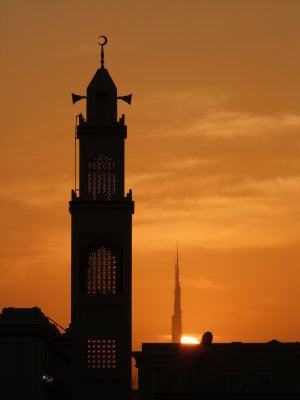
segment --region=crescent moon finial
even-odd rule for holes
[[[104,55],[103,46],[106,45],[107,41],[107,37],[103,35],[101,35],[97,38],[103,38],[103,43],[99,42],[97,42],[101,47],[101,68],[104,68]]]

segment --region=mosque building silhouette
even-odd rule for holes
[[[142,400],[193,399],[271,399],[294,400],[300,398],[300,343],[281,343],[275,340],[267,343],[213,343],[209,331],[202,339],[202,343],[194,345],[181,344],[182,328],[181,293],[179,278],[178,250],[175,266],[175,284],[174,313],[172,317],[172,343],[143,343],[141,351],[132,351],[132,216],[134,209],[131,190],[124,195],[124,159],[127,131],[124,114],[118,120],[117,101],[123,100],[130,104],[132,96],[117,96],[117,89],[104,64],[104,46],[108,39],[101,35],[101,49],[100,66],[87,88],[86,96],[72,94],[73,102],[86,98],[86,118],[81,114],[76,117],[75,149],[79,149],[78,178],[78,188],[76,181],[69,207],[71,219],[71,323],[68,329],[63,329],[37,307],[29,308],[4,307],[0,316],[0,381],[1,399],[93,399],[126,400],[137,398]],[[131,388],[132,356],[135,360],[139,379],[137,392]]]

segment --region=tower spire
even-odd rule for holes
[[[174,302],[174,313],[172,317],[172,341],[173,343],[177,343],[181,341],[182,331],[182,322],[181,299],[181,291],[179,277],[179,262],[178,241],[177,243],[177,252],[175,266],[175,279]]]
[[[92,126],[100,126],[117,125],[117,89],[108,71],[104,66],[104,54],[103,47],[107,42],[107,38],[104,36],[98,36],[101,40],[97,42],[101,48],[101,67],[96,72],[93,78],[87,88],[87,100],[86,104],[87,110],[86,117],[87,115],[87,123]]]
[[[97,38],[101,38],[103,39],[103,43],[99,42],[98,43],[101,47],[101,68],[104,68],[104,53],[103,46],[106,45],[107,41],[107,37],[103,35],[101,35]]]

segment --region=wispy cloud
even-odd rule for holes
[[[36,178],[30,177],[19,180],[7,181],[0,189],[0,198],[18,202],[30,206],[37,206],[45,208],[61,202],[65,197],[67,192],[71,192],[69,188],[72,187],[71,177],[67,175],[62,175],[60,176],[52,177],[46,180],[42,178]]]
[[[145,150],[134,156],[136,164],[129,168],[128,181],[133,188],[138,211],[134,219],[135,229],[135,239],[139,246],[166,248],[176,241],[180,232],[186,245],[210,248],[256,247],[284,245],[297,242],[300,234],[300,175],[299,146],[300,114],[286,113],[269,114],[237,111],[229,108],[228,104],[231,94],[221,94],[216,91],[199,93],[195,91],[185,91],[174,93],[166,91],[150,94],[144,103],[149,105],[150,111],[145,117],[143,141]],[[139,133],[141,127],[135,126],[135,130]]]
[[[59,58],[67,58],[76,57],[88,54],[89,53],[95,54],[97,50],[97,47],[87,44],[77,44],[79,45],[57,52],[53,52],[49,54],[50,57]]]
[[[203,276],[198,276],[191,279],[182,279],[182,284],[184,287],[188,287],[192,288],[197,289],[212,291],[217,291],[222,290],[224,289],[222,285],[218,284],[207,278]]]
[[[299,129],[300,127],[300,115],[290,114],[268,115],[264,115],[226,111],[218,111],[201,116],[198,120],[193,121],[182,133],[185,135],[189,134],[213,137],[227,137],[232,138],[246,135],[253,136],[271,134],[275,132],[282,132],[284,135],[284,130]]]
[[[147,107],[147,113],[143,117],[144,122],[150,121],[147,128],[146,126],[147,133],[156,138],[164,136],[175,138],[178,140],[178,136],[196,136],[212,138],[226,138],[231,139],[245,136],[254,137],[258,136],[263,137],[269,135],[281,133],[283,135],[290,131],[299,130],[300,126],[300,114],[285,112],[270,114],[243,112],[229,109],[227,104],[233,94],[216,91],[203,92],[189,91],[176,92],[166,91],[147,94],[147,98],[141,100],[138,106],[142,114]]]
[[[248,189],[245,183],[242,190],[239,186],[233,195],[220,194],[212,196],[199,194],[190,198],[180,198],[174,195],[155,203],[145,200],[139,203],[139,213],[135,220],[135,239],[151,246],[168,246],[178,238],[178,232],[184,232],[182,240],[187,246],[193,245],[211,248],[216,247],[224,248],[241,247],[257,247],[279,245],[297,241],[300,234],[299,201],[300,193],[299,178],[295,179],[290,178],[286,181],[282,179],[258,183],[257,188],[253,181]],[[294,223],[299,218],[299,223]],[[230,189],[234,192],[234,188]]]

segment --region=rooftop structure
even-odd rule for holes
[[[214,343],[193,345],[173,344],[159,344],[145,343],[142,347],[142,351],[133,353],[138,370],[139,388],[139,400],[145,400],[181,400],[198,399],[211,400],[232,399],[241,400],[260,399],[295,400],[300,398],[300,343],[281,343],[274,340],[267,343]]]
[[[0,315],[0,379],[1,397],[11,399],[26,398],[34,400],[40,400],[52,398],[59,399],[66,399],[70,398],[69,388],[70,382],[70,367],[69,336],[68,332],[62,334],[55,324],[51,323],[49,320],[38,307],[28,308],[16,308],[11,307],[3,309]]]

